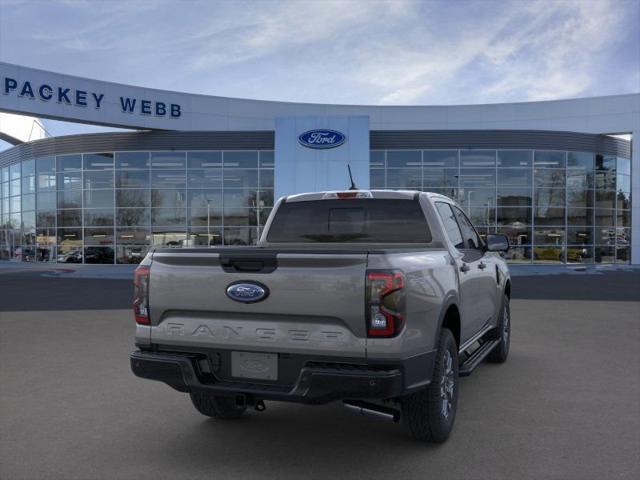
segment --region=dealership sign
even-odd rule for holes
[[[80,107],[91,107],[98,110],[102,108],[105,97],[105,93],[84,90],[67,85],[54,85],[46,83],[35,82],[28,79],[20,81],[6,75],[2,80],[2,91],[4,95],[45,102],[54,102],[61,105]],[[181,116],[181,106],[178,104],[119,95],[118,102],[123,113],[143,115],[153,115],[158,117],[177,118]]]
[[[313,130],[307,131],[299,135],[298,139],[300,144],[308,148],[317,149],[328,149],[337,147],[345,143],[346,137],[343,133],[329,129],[315,129]]]

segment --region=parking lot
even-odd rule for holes
[[[453,435],[444,446],[417,444],[399,425],[358,417],[337,404],[316,407],[268,402],[266,412],[250,411],[246,418],[235,422],[214,421],[196,413],[187,397],[162,384],[136,378],[130,373],[128,355],[133,348],[133,318],[128,308],[131,286],[127,280],[55,277],[40,271],[15,272],[0,270],[0,479],[66,479],[289,478],[296,479],[359,478],[589,479],[640,478],[640,272],[514,277],[512,306],[513,332],[510,360],[504,365],[482,364],[471,377],[462,378],[458,414]]]

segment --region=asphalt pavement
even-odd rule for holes
[[[552,277],[543,276],[514,278],[512,309],[513,334],[510,358],[505,365],[482,364],[470,377],[461,379],[460,401],[454,433],[446,444],[438,446],[415,443],[400,425],[355,416],[338,404],[311,406],[267,402],[266,412],[252,411],[240,421],[214,421],[195,412],[187,396],[164,385],[132,376],[127,355],[133,348],[134,321],[128,308],[132,287],[129,281],[56,278],[37,272],[0,273],[0,479],[8,479],[265,479],[373,479],[377,478],[570,479],[640,478],[640,273]]]

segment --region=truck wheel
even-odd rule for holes
[[[456,342],[450,330],[442,329],[440,334],[436,359],[431,382],[428,387],[418,392],[406,396],[401,399],[401,407],[404,420],[414,438],[421,441],[440,443],[445,441],[452,430],[455,418],[458,393],[458,355]]]
[[[486,358],[491,362],[496,363],[504,363],[507,359],[510,346],[511,329],[510,312],[509,297],[506,295],[503,296],[503,305],[502,314],[495,330],[495,337],[493,338],[499,339],[499,343]]]
[[[219,419],[235,419],[241,417],[245,411],[247,407],[238,407],[235,403],[235,397],[217,396],[200,393],[191,393],[190,396],[192,402],[195,408],[203,415]]]

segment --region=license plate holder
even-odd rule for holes
[[[233,377],[249,379],[266,380],[274,381],[278,379],[278,353],[273,353],[231,351],[231,374]]]

